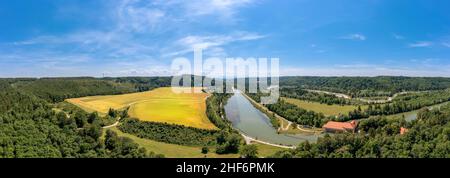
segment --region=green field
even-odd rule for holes
[[[276,147],[264,144],[258,143],[251,143],[256,145],[258,149],[258,157],[265,158],[270,156],[274,154],[279,151],[286,150],[285,148]]]
[[[358,106],[350,105],[342,105],[344,106],[338,105],[331,105],[323,104],[316,102],[306,101],[297,99],[289,98],[281,98],[285,101],[292,104],[296,105],[301,108],[312,111],[320,113],[322,113],[327,116],[335,116],[341,114],[347,115],[350,111],[355,111],[353,110],[358,109]],[[362,109],[364,109],[368,106],[361,106]]]
[[[140,138],[136,136],[130,134],[124,133],[115,127],[109,129],[116,132],[118,136],[127,137],[133,140],[142,147],[146,148],[148,151],[152,151],[158,154],[163,154],[167,157],[172,158],[201,158],[205,157],[214,158],[234,158],[239,156],[236,154],[219,155],[213,152],[215,151],[211,147],[209,153],[205,155],[201,153],[201,147],[195,147],[185,146],[154,141],[152,140]]]
[[[201,154],[201,147],[197,147],[185,146],[154,141],[152,140],[140,138],[136,136],[130,134],[124,133],[115,127],[109,128],[109,129],[116,132],[118,136],[127,137],[131,139],[142,147],[146,148],[148,151],[152,151],[158,154],[163,154],[167,157],[172,158],[205,158],[203,157],[210,158],[238,158],[240,154],[228,154],[222,155],[214,153],[215,149],[213,146],[208,149],[210,150],[208,154]],[[283,148],[274,147],[269,145],[266,145],[258,143],[253,143],[257,145],[259,154],[257,154],[261,157],[267,157],[275,153],[275,152],[283,150]]]
[[[205,129],[218,129],[209,120],[206,115],[206,105],[205,101],[209,94],[205,93],[181,93],[179,94],[172,91],[172,88],[167,87],[165,88],[160,88],[145,92],[118,95],[96,96],[68,99],[66,101],[78,106],[88,112],[96,111],[105,114],[111,108],[118,110],[129,107],[129,113],[130,117],[134,117],[144,121],[163,122],[200,128]]]

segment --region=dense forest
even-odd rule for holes
[[[242,148],[243,139],[224,117],[224,106],[230,94],[214,94],[207,99],[207,117],[221,130],[206,130],[162,123],[146,122],[128,118],[127,110],[116,111],[111,109],[104,117],[94,113],[87,113],[78,107],[62,101],[68,98],[97,95],[117,94],[144,91],[159,87],[170,86],[171,77],[140,77],[98,78],[81,77],[77,78],[36,78],[0,79],[0,157],[81,157],[124,158],[163,157],[143,148],[128,138],[118,136],[115,132],[109,130],[105,132],[101,127],[113,124],[119,118],[125,118],[118,127],[122,131],[143,138],[169,143],[192,146],[215,147],[216,154],[239,153],[244,157],[255,157],[257,150],[249,145]],[[281,77],[281,96],[313,101],[328,104],[338,104],[342,105],[355,104],[353,100],[346,100],[332,95],[309,92],[304,89],[317,89],[349,94],[355,97],[378,96],[389,96],[400,91],[424,91],[426,92],[401,94],[389,103],[369,105],[363,109],[361,107],[345,115],[327,117],[320,113],[306,110],[281,100],[277,104],[265,105],[269,110],[297,124],[320,127],[329,120],[344,121],[360,119],[359,134],[338,134],[334,136],[327,135],[314,144],[306,142],[299,145],[298,149],[279,152],[272,157],[411,157],[415,158],[430,157],[450,157],[449,139],[450,135],[450,104],[434,110],[421,109],[417,120],[410,122],[400,119],[388,119],[382,116],[420,109],[424,107],[450,101],[450,89],[445,90],[450,83],[448,78],[373,77]],[[259,103],[262,93],[247,95]],[[408,132],[402,135],[399,134],[400,127],[408,128]]]
[[[13,86],[23,91],[34,95],[38,97],[46,100],[50,102],[60,102],[65,100],[63,99],[80,97],[92,95],[99,95],[118,94],[134,92],[135,90],[133,85],[129,83],[122,83],[122,84],[109,81],[102,80],[91,78],[55,78],[47,79],[40,79],[30,82],[18,82],[13,84]]]
[[[359,127],[360,133],[355,134],[345,133],[347,134],[326,135],[315,143],[303,142],[296,149],[283,151],[277,153],[272,157],[281,158],[289,158],[293,157],[300,158],[450,158],[450,103],[438,109],[431,110],[425,109],[421,110],[418,115],[418,119],[409,123],[402,119],[388,119],[384,117],[376,117],[369,119],[360,121]],[[404,127],[408,129],[406,133],[400,134],[400,127]]]
[[[381,115],[391,115],[421,109],[421,108],[450,101],[450,89],[445,90],[431,91],[429,92],[413,93],[402,95],[394,99],[391,103],[381,104],[369,104],[366,110],[359,107],[345,115],[333,116],[325,116],[324,114],[304,109],[280,99],[277,103],[266,105],[269,110],[283,117],[288,120],[301,125],[320,127],[328,121],[332,120],[337,121],[345,121],[361,119]],[[247,93],[247,95],[259,103],[260,99],[265,94],[259,93],[254,94],[252,93]]]
[[[111,110],[103,117],[96,113],[87,113],[81,109],[62,100],[69,98],[96,95],[108,95],[144,91],[159,87],[170,86],[171,77],[136,77],[102,78],[78,77],[76,78],[49,78],[35,79],[31,78],[11,79],[0,79],[2,94],[0,98],[3,102],[0,106],[2,123],[23,124],[16,119],[11,119],[19,116],[27,118],[28,127],[8,127],[8,125],[2,125],[1,129],[6,132],[1,133],[2,139],[2,151],[6,157],[162,157],[140,147],[130,139],[116,136],[118,135],[108,130],[104,139],[100,139],[103,132],[101,127],[113,124],[119,118],[126,118],[119,128],[123,131],[145,138],[171,143],[186,145],[216,146],[216,152],[220,154],[237,153],[242,142],[241,136],[233,129],[228,121],[223,118],[224,112],[223,107],[230,94],[213,94],[207,101],[207,116],[213,123],[224,131],[211,131],[161,123],[147,123],[128,118],[127,110],[119,111]],[[16,138],[10,135],[15,135],[27,137],[24,141],[31,142],[46,141],[40,147],[49,151],[48,155],[26,151],[27,155],[17,150],[22,142],[15,141]],[[58,139],[70,139],[65,141],[59,140],[57,144],[46,140],[49,136],[45,134],[57,134]],[[38,134],[42,127],[48,127],[62,130],[60,135],[57,130],[47,133],[49,129],[44,129],[44,134]],[[27,135],[28,131],[34,135],[44,137],[41,139]],[[73,151],[68,153],[64,146],[69,145]],[[58,145],[53,150],[47,150],[54,147],[46,147],[46,145]],[[41,118],[37,124],[36,117]],[[40,145],[35,142],[30,145]],[[30,129],[34,126],[39,128]],[[35,125],[28,123],[32,121]],[[136,130],[136,127],[143,127]],[[23,99],[27,101],[19,102]],[[8,153],[9,150],[14,154]],[[46,150],[37,150],[44,152]]]
[[[390,96],[396,93],[404,91],[415,91],[438,90],[450,88],[450,78],[428,77],[401,77],[382,76],[378,77],[280,77],[280,85],[284,87],[291,86],[295,86],[310,89],[315,89],[347,94],[353,97],[387,96]]]
[[[135,135],[141,138],[149,139],[167,143],[191,146],[216,146],[216,153],[221,154],[238,153],[240,145],[242,144],[242,140],[241,136],[237,133],[233,131],[225,130],[208,130],[195,128],[172,124],[153,122],[141,121],[137,119],[132,118],[128,118],[123,121],[123,123],[117,127],[123,132]]]
[[[147,91],[160,87],[167,87],[171,85],[171,83],[172,77],[119,77],[115,78],[103,78],[106,80],[112,81],[116,83],[125,84],[132,84],[137,92]]]
[[[101,139],[103,133],[98,116],[80,112],[69,114],[62,111],[57,112],[53,110],[52,105],[46,101],[18,90],[11,87],[9,82],[0,81],[0,157],[11,158],[38,157],[128,157],[151,157],[162,156],[149,153],[143,148],[139,148],[137,144],[128,139],[120,137],[107,137],[109,141],[113,140],[114,144],[105,144],[105,140]]]
[[[218,130],[210,130],[200,129],[192,127],[188,127],[179,125],[155,122],[140,121],[137,119],[130,118],[128,119],[124,119],[121,125],[117,126],[123,132],[135,135],[139,137],[163,142],[175,144],[193,146],[210,146],[215,144],[216,137],[218,134]]]
[[[337,120],[344,121],[356,119],[366,118],[370,116],[385,115],[389,115],[407,112],[442,103],[450,101],[450,89],[445,90],[419,93],[413,93],[399,96],[392,101],[392,103],[385,104],[381,104],[369,105],[367,109],[363,110],[360,108],[350,113],[346,116],[339,116]]]
[[[171,81],[171,77],[132,77],[110,78],[105,78],[77,77],[75,78],[59,78],[23,79],[0,79],[4,82],[7,82],[19,90],[32,94],[40,98],[54,103],[63,101],[68,98],[72,98],[97,95],[108,95],[128,93],[134,92],[147,91],[159,87],[170,86]]]
[[[225,113],[224,106],[226,102],[231,95],[230,94],[226,94],[214,93],[212,96],[208,97],[206,101],[206,105],[207,109],[206,110],[206,114],[210,121],[217,127],[221,129],[230,129],[230,123],[225,117]]]
[[[336,118],[332,116],[328,117],[327,118],[324,114],[306,110],[306,109],[301,108],[293,104],[288,103],[285,101],[281,99],[279,99],[277,103],[265,105],[269,110],[288,120],[297,124],[304,125],[312,126],[316,127],[320,127],[328,121]],[[260,102],[260,98],[266,94],[260,93],[245,93],[256,102]]]
[[[363,104],[362,103],[355,100],[346,99],[344,98],[340,98],[334,95],[322,93],[311,92],[306,90],[299,87],[282,87],[280,91],[281,97],[293,98],[303,100],[318,102],[322,104],[326,104],[330,105],[334,104],[341,105]]]

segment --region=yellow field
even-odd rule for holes
[[[97,96],[69,99],[66,101],[76,105],[89,112],[96,111],[100,113],[107,113],[110,107],[117,110],[130,107],[129,114],[131,116],[145,121],[164,122],[188,126],[205,129],[218,129],[209,120],[206,115],[206,98],[210,95],[205,93],[182,93],[178,94],[173,92],[171,88],[168,87],[164,88],[159,88],[146,92],[118,95]]]
[[[305,101],[297,99],[289,98],[283,98],[283,100],[289,103],[296,105],[301,108],[312,111],[316,112],[321,113],[328,116],[335,116],[341,114],[347,115],[350,111],[353,111],[358,108],[358,106],[348,105],[340,106],[342,105],[332,105],[322,104],[317,102]],[[361,106],[362,109],[364,109],[368,106]]]

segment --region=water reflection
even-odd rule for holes
[[[282,134],[278,134],[276,129],[272,126],[268,117],[253,106],[239,91],[235,91],[235,94],[229,99],[225,109],[227,117],[232,123],[234,128],[238,129],[238,130],[246,135],[259,140],[275,144],[288,145],[293,145],[295,146],[304,141],[307,140],[311,142],[315,142],[320,135],[308,134],[298,134],[294,135]]]

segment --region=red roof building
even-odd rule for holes
[[[330,121],[323,126],[323,128],[325,131],[326,132],[336,133],[339,132],[350,132],[354,133],[356,131],[357,125],[358,123],[354,120],[350,122],[340,122]]]
[[[408,129],[403,127],[401,127],[400,130],[400,135],[402,135],[406,133],[407,131],[408,133]]]

